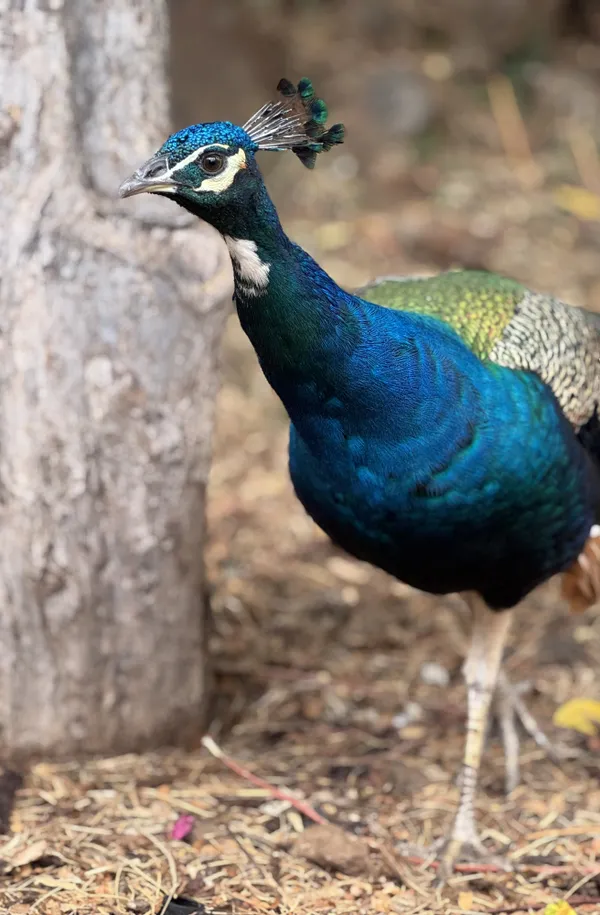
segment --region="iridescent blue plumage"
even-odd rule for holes
[[[495,688],[503,689],[503,728],[507,753],[507,784],[513,788],[517,780],[515,713],[546,750],[549,744],[522,714],[500,670],[511,607],[540,583],[563,571],[572,605],[585,608],[600,596],[600,551],[596,552],[600,511],[600,421],[600,319],[489,273],[460,273],[405,282],[393,278],[371,285],[359,297],[342,290],[305,251],[286,238],[253,156],[258,149],[291,149],[307,167],[344,136],[341,124],[325,130],[326,109],[306,79],[296,87],[284,80],[279,86],[284,101],[269,102],[240,129],[226,122],[199,125],[177,133],[120,189],[125,196],[143,191],[166,194],[220,231],[232,256],[238,316],[256,351],[264,373],[290,414],[290,471],[297,496],[320,527],[351,554],[390,572],[401,580],[431,593],[463,592],[473,613],[473,636],[465,667],[469,704],[467,739],[461,778],[461,800],[448,845],[447,865],[465,850],[476,856],[485,852],[475,829],[473,803],[487,720]]]
[[[581,552],[594,520],[597,481],[595,467],[579,444],[550,390],[533,374],[513,371],[478,359],[452,329],[431,318],[384,309],[342,292],[303,251],[288,247],[289,265],[272,264],[270,285],[260,297],[236,293],[241,322],[257,350],[264,373],[285,404],[291,420],[290,469],[299,498],[319,525],[343,548],[419,588],[436,593],[477,590],[491,607],[511,607],[543,580],[571,565]],[[267,258],[267,243],[258,252]]]
[[[179,131],[168,138],[159,151],[158,155],[175,156],[178,162],[205,146],[221,144],[225,146],[241,147],[251,153],[255,152],[259,148],[244,129],[229,122],[216,122],[192,125]]]

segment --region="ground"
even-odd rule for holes
[[[427,597],[340,553],[318,531],[295,500],[286,472],[286,419],[260,373],[233,315],[227,330],[209,506],[210,543],[207,558],[214,616],[213,651],[217,693],[209,742],[198,748],[72,764],[39,763],[27,774],[9,814],[17,779],[6,772],[0,786],[0,819],[4,813],[0,913],[155,913],[166,895],[181,894],[204,902],[207,912],[303,914],[528,913],[569,895],[576,912],[600,912],[600,743],[552,726],[553,711],[569,697],[600,695],[600,617],[567,617],[554,583],[532,596],[520,611],[506,666],[513,679],[531,681],[531,708],[550,734],[570,746],[577,755],[559,770],[528,741],[522,745],[522,784],[508,799],[503,794],[503,754],[493,736],[486,754],[478,810],[486,841],[513,861],[512,874],[466,866],[441,894],[433,888],[434,870],[415,856],[401,856],[395,846],[400,840],[424,846],[447,829],[458,797],[454,779],[463,747],[465,700],[460,674],[461,646],[457,601]],[[598,199],[589,187],[579,196],[561,185],[585,185],[567,151],[516,163],[507,154],[454,143],[425,162],[379,160],[357,174],[351,151],[334,153],[310,175],[282,157],[269,178],[291,235],[307,246],[344,286],[356,286],[376,273],[434,272],[460,262],[500,271],[589,308],[600,302]],[[267,786],[231,770],[232,764],[268,781]],[[278,791],[304,800],[309,808],[277,797]],[[314,826],[315,815],[332,826]]]

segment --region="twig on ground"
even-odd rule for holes
[[[255,786],[263,789],[277,799],[287,802],[301,814],[319,825],[328,825],[328,821],[307,803],[297,798],[285,789],[280,789],[254,774],[244,766],[227,756],[210,736],[204,736],[201,741],[205,749],[232,771]]]
[[[514,868],[514,873],[528,873],[540,876],[555,876],[576,871],[577,874],[593,877],[599,872],[597,867],[576,868],[572,865],[545,865],[521,863]],[[454,864],[454,872],[465,874],[506,873],[499,865],[484,862],[474,863],[459,863]],[[425,865],[434,869],[439,868],[439,862],[430,858],[411,855],[403,856],[403,860],[415,866]]]

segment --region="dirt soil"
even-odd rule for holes
[[[510,859],[513,871],[464,866],[442,893],[434,888],[435,869],[417,853],[399,854],[398,841],[424,847],[447,831],[458,796],[454,781],[464,743],[465,699],[460,670],[463,649],[458,601],[422,595],[335,550],[307,517],[293,495],[286,468],[287,429],[283,411],[262,376],[233,315],[227,330],[209,506],[210,542],[207,557],[214,614],[213,650],[217,695],[208,747],[64,765],[40,763],[28,773],[23,786],[8,772],[0,785],[0,813],[18,793],[0,850],[3,892],[0,912],[24,913],[154,913],[175,893],[202,902],[207,913],[272,913],[304,915],[359,913],[529,913],[568,895],[576,912],[600,912],[600,741],[553,727],[553,711],[569,697],[600,697],[600,620],[597,613],[568,618],[554,583],[531,596],[520,612],[506,666],[512,679],[530,681],[530,707],[551,737],[571,747],[575,756],[558,769],[527,739],[521,747],[522,785],[506,799],[501,746],[493,734],[486,753],[477,808],[486,843]],[[357,164],[350,144],[308,173],[283,156],[268,178],[290,234],[307,247],[342,284],[352,288],[376,273],[430,273],[460,263],[497,270],[580,305],[600,306],[598,187],[592,187],[595,158],[584,175],[566,141],[530,155],[454,140],[421,160],[400,153]],[[236,774],[226,764],[243,766],[270,784]]]

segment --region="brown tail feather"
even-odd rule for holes
[[[569,604],[572,612],[581,613],[600,601],[600,530],[599,526],[594,526],[582,552],[576,562],[562,575],[562,595]]]

